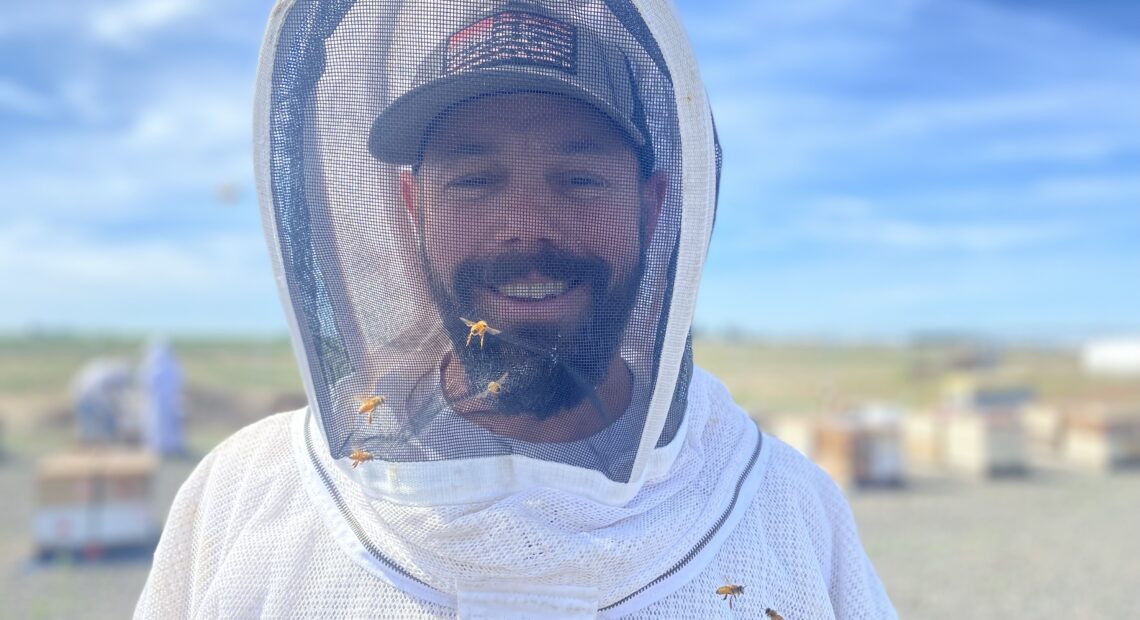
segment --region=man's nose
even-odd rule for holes
[[[525,179],[513,180],[500,196],[502,204],[496,211],[501,219],[497,226],[496,243],[521,251],[535,251],[539,246],[559,242],[565,234],[566,224],[565,220],[566,214],[559,203],[558,197],[541,177],[531,176]]]

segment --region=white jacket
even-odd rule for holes
[[[562,601],[528,595],[525,580],[507,580],[493,601],[481,601],[457,591],[456,567],[400,538],[402,525],[384,520],[414,519],[412,530],[424,530],[425,515],[442,515],[440,509],[404,509],[359,496],[352,482],[332,466],[325,450],[322,467],[315,466],[305,447],[307,409],[279,414],[248,426],[221,444],[202,461],[177,495],[135,618],[453,618],[459,601],[470,618],[489,608],[515,617],[762,618],[770,608],[787,620],[896,618],[896,614],[860,543],[851,512],[840,490],[823,471],[778,439],[755,433],[755,427],[715,378],[698,369],[689,388],[689,437],[668,476],[648,483],[624,512],[615,508],[608,523],[592,515],[589,525],[557,514],[558,505],[529,497],[525,514],[504,509],[504,516],[542,523],[550,535],[574,542],[554,575],[594,574],[604,585],[592,594],[602,611],[585,610],[573,591]],[[487,533],[483,553],[490,564],[497,546],[520,545],[520,538],[537,539],[524,523],[513,537]],[[728,584],[745,587],[731,602],[715,592]],[[440,536],[461,526],[455,519],[435,531]],[[720,514],[706,514],[702,507],[728,505]],[[704,462],[698,471],[686,471],[686,464]],[[548,580],[546,574],[535,576],[535,585]],[[677,514],[693,514],[678,525]]]

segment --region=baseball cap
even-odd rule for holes
[[[386,107],[372,124],[368,148],[377,159],[392,164],[414,164],[418,160],[427,130],[438,116],[460,102],[481,96],[522,92],[535,92],[566,95],[592,105],[619,126],[639,149],[649,144],[643,111],[634,86],[628,59],[620,50],[605,43],[591,30],[562,21],[531,5],[512,4],[467,25],[445,38],[421,64],[411,88]]]

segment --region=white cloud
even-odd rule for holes
[[[1004,136],[982,142],[973,153],[979,162],[985,163],[1072,162],[1098,162],[1136,149],[1135,139],[1117,133],[1093,129],[1085,131],[1063,128],[1054,135]]]
[[[282,327],[264,241],[259,229],[245,234],[215,233],[192,238],[167,236],[133,237],[110,241],[75,228],[51,227],[27,218],[0,227],[0,277],[17,302],[0,306],[0,329],[13,329],[35,324],[56,324],[134,330],[155,328],[178,329],[243,328],[275,331]]]
[[[838,1],[799,3],[758,2],[719,11],[704,9],[695,17],[693,33],[726,151],[726,164],[763,184],[806,181],[835,170],[937,170],[949,167],[1059,163],[1094,163],[1140,150],[1140,118],[1127,102],[1140,100],[1140,43],[1110,38],[1053,17],[1034,15],[1031,8],[1004,9],[980,2],[942,3],[924,0],[877,3],[873,12],[860,2]]]
[[[1120,102],[1140,98],[1140,86],[1073,83],[1063,90],[1041,89],[961,96],[950,99],[899,97],[883,102],[798,94],[756,96],[744,93],[714,101],[717,123],[726,146],[727,164],[748,169],[755,178],[773,181],[794,181],[842,169],[940,169],[969,166],[982,170],[992,164],[1029,165],[1043,163],[1082,164],[1104,162],[1118,155],[1140,152],[1140,118]]]
[[[143,107],[123,134],[120,144],[125,148],[137,152],[173,150],[196,150],[240,144],[248,148],[252,114],[248,99],[252,86],[238,87],[231,90],[211,89],[205,91],[198,85],[183,87],[172,88],[159,99]]]
[[[9,141],[0,152],[0,180],[5,186],[7,208],[15,209],[33,205],[47,222],[62,216],[89,221],[114,220],[156,207],[188,192],[208,196],[219,183],[247,183],[251,175],[250,103],[251,86],[226,79],[204,85],[198,82],[174,80],[158,85],[158,94],[141,103],[126,127],[114,130],[105,128],[57,133],[42,132]]]
[[[1000,252],[1056,241],[1070,235],[1071,231],[1054,223],[1003,222],[995,220],[934,222],[929,219],[911,219],[878,213],[868,201],[849,197],[834,197],[806,210],[810,214],[798,224],[807,236],[826,241],[869,245],[892,249],[930,251],[939,250],[978,252]]]
[[[134,45],[141,39],[163,30],[172,25],[177,24],[202,11],[206,3],[189,0],[136,0],[132,2],[97,8],[91,13],[90,22],[91,33],[97,39],[114,45],[128,47]]]
[[[73,298],[80,294],[103,295],[131,294],[142,297],[149,293],[194,295],[219,290],[219,285],[265,287],[265,280],[270,277],[262,269],[266,252],[264,239],[259,230],[243,235],[231,233],[215,233],[192,238],[159,237],[129,238],[112,241],[84,233],[77,228],[50,227],[33,220],[24,219],[0,227],[0,276],[11,289],[33,294],[37,298]]]
[[[1138,264],[1135,258],[1115,256],[1107,263],[1095,256],[1061,252],[1044,256],[1015,256],[992,261],[987,256],[948,254],[899,260],[898,256],[861,252],[846,253],[842,260],[764,257],[736,272],[706,272],[696,316],[703,325],[720,327],[734,325],[769,333],[901,335],[917,329],[968,329],[998,333],[1058,337],[1097,325],[1136,327],[1140,301],[1134,287],[1120,286],[1135,274]]]
[[[870,250],[905,253],[916,258],[946,253],[962,256],[987,256],[996,261],[1028,251],[1095,239],[1099,223],[1088,224],[1088,212],[1061,210],[1046,218],[1038,209],[1019,211],[1001,203],[1001,198],[988,191],[972,194],[947,195],[942,203],[931,205],[912,203],[923,198],[901,196],[889,198],[850,196],[830,196],[810,198],[786,206],[778,216],[719,229],[711,250],[713,256],[726,255],[744,261],[751,255],[793,251],[808,252],[824,248],[831,252],[858,253]],[[995,205],[1006,207],[997,211]]]
[[[1046,206],[1071,206],[1085,211],[1106,204],[1116,206],[1123,206],[1132,217],[1136,217],[1136,209],[1140,207],[1140,172],[1126,175],[1096,174],[1083,176],[1071,175],[1049,177],[1036,182],[1029,188],[1028,198]]]

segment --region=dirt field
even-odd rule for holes
[[[978,482],[926,474],[899,490],[853,492],[850,497],[864,543],[902,617],[923,619],[1059,617],[1068,619],[1135,618],[1140,607],[1140,472],[1100,475],[1071,473],[1049,466],[1027,477]],[[29,562],[35,460],[64,448],[71,443],[71,418],[65,384],[83,362],[95,355],[136,356],[139,343],[124,341],[0,340],[0,506],[0,618],[123,618],[129,616],[149,569],[145,559],[104,565],[87,565],[64,561],[38,566]],[[697,345],[698,362],[719,374],[747,408],[801,412],[807,416],[836,400],[886,399],[921,405],[937,397],[938,381],[928,370],[933,363],[911,350],[747,345],[702,342]],[[300,401],[297,375],[287,343],[270,341],[236,343],[214,342],[178,343],[187,372],[190,444],[199,456],[232,431],[266,413],[293,407]],[[1016,352],[995,372],[1033,386],[1039,393],[1061,403],[1093,398],[1140,403],[1140,385],[1136,382],[1082,377],[1073,357],[1054,352]],[[156,510],[163,514],[194,460],[165,462],[160,470]]]

